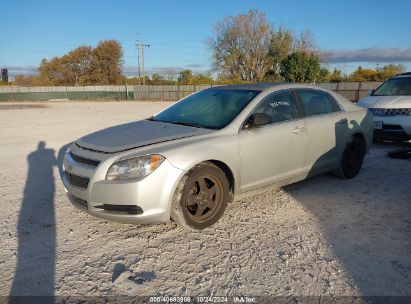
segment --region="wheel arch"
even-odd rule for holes
[[[227,164],[222,161],[213,159],[212,159],[205,161],[211,163],[222,170],[226,176],[229,183],[230,191],[234,194],[237,189],[236,190],[235,182],[235,178],[233,173],[231,169]]]
[[[193,163],[185,169],[183,173],[178,180],[176,184],[180,183],[183,178],[193,169],[197,166],[204,163],[210,163],[218,168],[223,171],[224,174],[227,178],[229,185],[230,192],[235,195],[235,191],[237,191],[239,187],[236,184],[237,181],[233,172],[233,171],[227,163],[223,161],[217,159],[209,158],[211,159],[197,160],[197,162]]]
[[[361,139],[365,145],[366,143],[366,139],[364,135],[363,133],[362,135],[362,133],[358,131],[354,133],[353,132],[352,137],[356,137]]]
[[[364,146],[365,154],[368,151],[369,145],[367,141],[366,136],[360,131],[358,130],[352,134],[351,137],[360,139]]]

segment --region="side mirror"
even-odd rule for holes
[[[372,89],[369,89],[368,91],[368,95],[371,96],[374,92],[376,90]]]
[[[263,113],[253,113],[248,119],[244,126],[244,129],[249,129],[253,127],[263,126],[264,125],[271,124],[272,122],[272,118],[270,115]]]

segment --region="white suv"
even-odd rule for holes
[[[411,72],[406,72],[398,75],[386,81],[376,89],[371,91],[370,95],[358,101],[358,105],[369,109],[372,113],[374,117],[374,137],[377,139],[404,140],[411,140]]]

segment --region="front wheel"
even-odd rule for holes
[[[200,230],[210,226],[217,222],[223,214],[226,208],[227,204],[231,201],[232,197],[228,181],[223,171],[209,162],[205,162],[196,166],[188,173],[184,176],[177,187],[171,208],[171,219],[179,225],[192,230]]]
[[[343,153],[339,169],[333,172],[336,175],[343,178],[348,179],[355,178],[353,177],[357,176],[362,166],[363,161],[365,154],[366,148],[364,140],[358,136],[353,136],[350,141],[347,145]]]

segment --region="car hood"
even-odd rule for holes
[[[368,96],[358,101],[358,105],[368,108],[411,108],[411,96]]]
[[[85,136],[77,140],[76,144],[81,147],[88,149],[106,153],[113,153],[132,149],[153,144],[182,138],[195,136],[212,132],[215,130],[185,126],[167,123],[146,120],[142,120],[112,127],[95,132]]]

